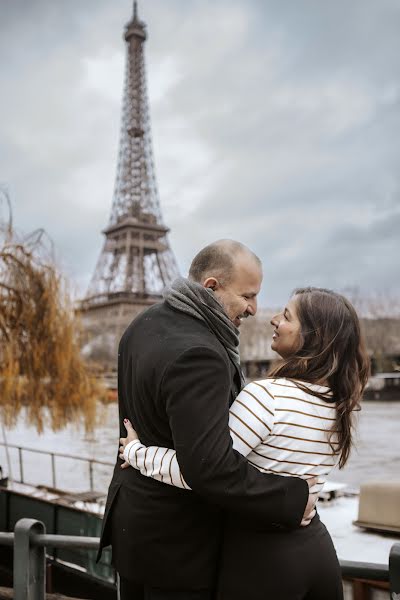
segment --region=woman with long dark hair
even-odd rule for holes
[[[234,447],[262,472],[306,478],[317,477],[317,483],[311,491],[321,490],[331,469],[337,464],[342,469],[347,462],[353,441],[354,412],[360,408],[360,401],[369,373],[369,362],[357,315],[351,303],[343,296],[326,289],[308,287],[295,290],[285,309],[270,320],[275,329],[271,346],[283,359],[272,368],[265,379],[252,382],[245,387],[231,406],[229,424]],[[245,599],[250,600],[341,600],[343,595],[339,563],[329,534],[317,514],[308,526],[289,531],[282,528],[266,529],[239,514],[227,514],[216,598],[223,600]],[[189,490],[176,458],[176,450],[142,445],[130,423],[126,421],[128,438],[121,438],[120,457],[148,477]]]

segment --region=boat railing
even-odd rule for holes
[[[51,469],[51,485],[55,490],[57,487],[57,474],[56,461],[58,458],[75,460],[87,463],[90,489],[90,491],[94,491],[94,465],[100,465],[110,467],[114,467],[114,462],[106,461],[75,455],[48,451],[44,450],[28,448],[27,447],[0,442],[0,446],[4,447],[6,450],[13,449],[17,451],[18,455],[18,464],[19,478],[12,477],[13,481],[24,484],[24,483],[28,483],[25,479],[24,462],[24,453],[34,453],[49,456]]]
[[[44,600],[46,592],[46,548],[75,548],[91,550],[97,550],[99,545],[99,538],[93,537],[58,535],[48,535],[43,522],[33,519],[22,518],[16,523],[13,534],[0,532],[0,544],[14,546],[13,574],[14,590],[14,600]],[[395,543],[391,548],[388,565],[384,565],[356,562],[342,561],[341,566],[343,578],[364,582],[381,581],[389,582],[390,598],[395,600],[400,597],[400,543]]]

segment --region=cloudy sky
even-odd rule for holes
[[[245,242],[263,259],[265,274],[261,305],[282,304],[294,286],[309,284],[339,289],[358,288],[366,294],[379,290],[400,296],[400,0],[139,0],[139,12],[149,28],[146,55],[156,168],[164,220],[171,229],[170,240],[183,274],[197,250],[214,239],[228,236]],[[12,199],[15,227],[26,232],[43,226],[54,241],[59,263],[83,295],[89,281],[102,245],[101,229],[107,224],[112,198],[118,146],[125,52],[122,32],[132,13],[132,0],[0,0],[0,182],[6,184]]]

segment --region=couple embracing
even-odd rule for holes
[[[261,262],[249,249],[237,242],[222,239],[201,250],[191,264],[188,279],[178,279],[164,293],[164,301],[149,308],[133,321],[121,339],[118,360],[118,387],[120,430],[120,453],[109,489],[101,545],[112,545],[113,563],[120,577],[120,600],[339,600],[343,598],[340,568],[330,536],[315,510],[316,498],[333,466],[346,464],[352,443],[353,414],[359,403],[368,376],[369,364],[355,310],[343,296],[321,288],[296,289],[283,311],[271,319],[274,329],[272,348],[281,358],[265,379],[245,384],[239,362],[239,329],[242,319],[255,314],[262,278]]]

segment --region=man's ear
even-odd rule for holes
[[[209,277],[205,279],[203,283],[203,287],[208,288],[214,291],[218,289],[220,287],[219,284],[218,280],[214,277]]]

